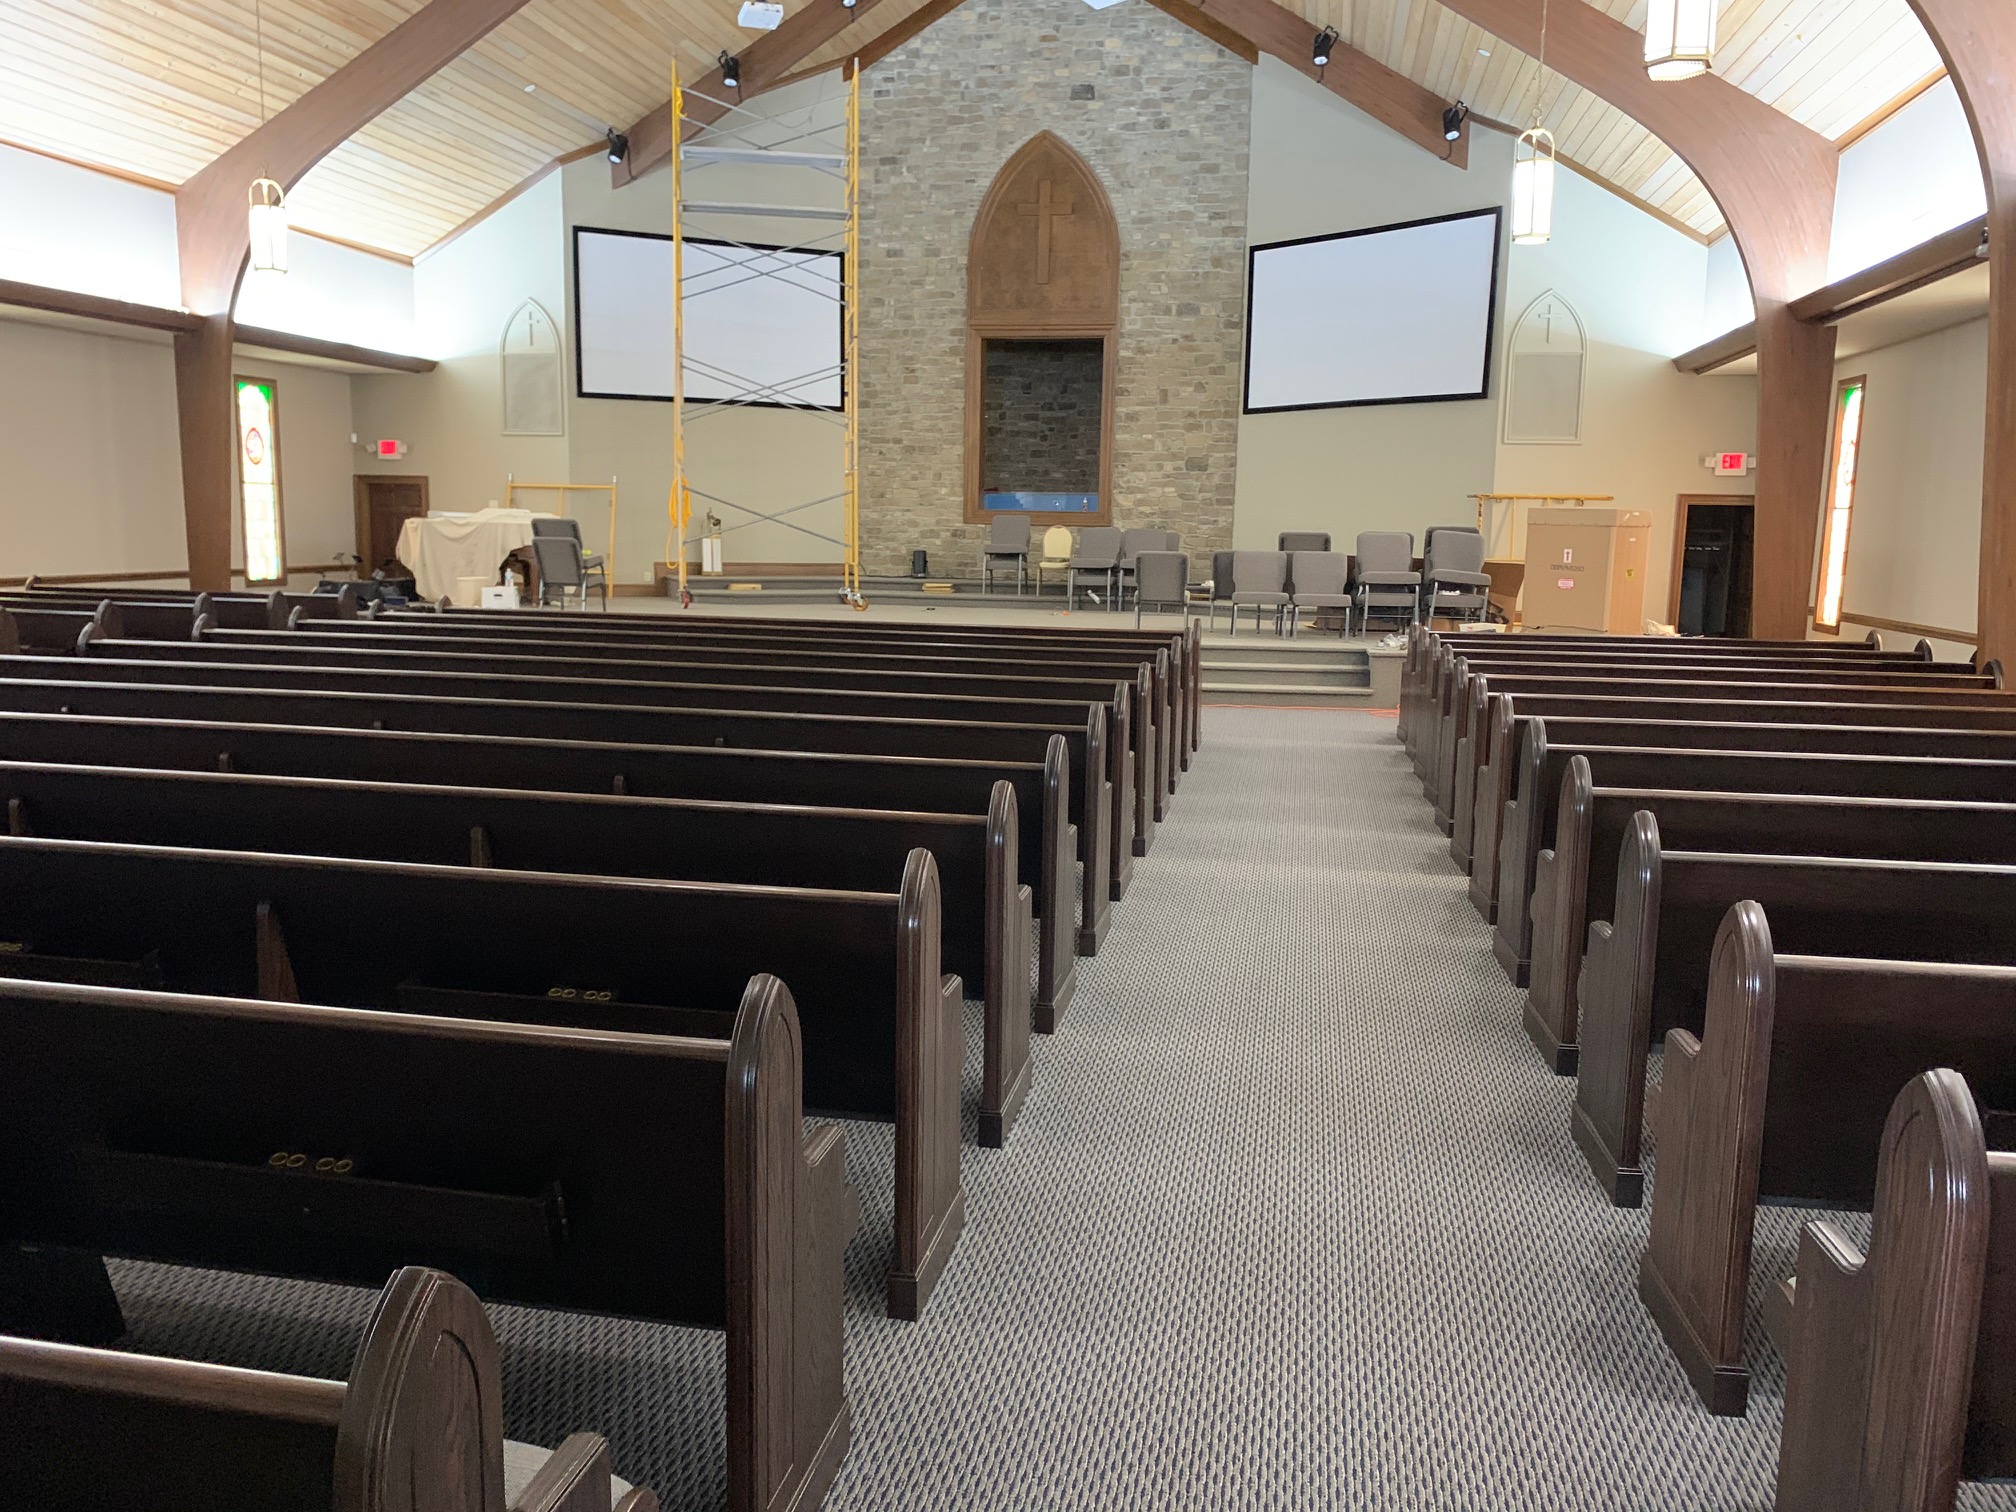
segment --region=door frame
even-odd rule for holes
[[[428,475],[353,474],[353,520],[355,539],[355,554],[359,562],[359,573],[365,575],[377,565],[369,561],[369,489],[373,483],[418,484],[423,515],[431,509]]]
[[[1678,627],[1688,514],[1692,505],[1698,504],[1706,506],[1749,506],[1753,513],[1753,543],[1754,538],[1755,494],[1724,494],[1684,493],[1678,495],[1672,542],[1672,563],[1668,610],[1674,617],[1671,623]]]

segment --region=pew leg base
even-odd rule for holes
[[[1439,832],[1446,837],[1454,837],[1454,823],[1453,816],[1439,811],[1434,816],[1434,821]]]
[[[966,1216],[966,1198],[962,1185],[935,1232],[925,1245],[917,1264],[908,1271],[892,1266],[887,1277],[887,1316],[903,1321],[919,1320],[946,1268],[962,1234]]]
[[[1102,905],[1095,917],[1081,925],[1078,931],[1076,953],[1081,957],[1096,956],[1110,928],[1111,922],[1110,908]]]
[[[64,1249],[0,1245],[0,1334],[95,1347],[106,1347],[126,1335],[127,1325],[101,1256]]]
[[[1467,891],[1471,904],[1486,923],[1495,926],[1497,919],[1497,902],[1492,889],[1480,881],[1475,875],[1473,870],[1472,879]]]
[[[1136,857],[1145,857],[1148,853],[1153,836],[1153,828],[1145,828],[1136,831],[1132,839],[1132,854]],[[1161,816],[1157,814],[1156,819],[1160,820]]]
[[[1640,1266],[1639,1295],[1700,1401],[1713,1417],[1746,1417],[1750,1372],[1740,1364],[1716,1360],[1696,1336],[1685,1311],[1648,1259]]]
[[[1572,1110],[1571,1132],[1592,1173],[1616,1207],[1636,1209],[1643,1204],[1644,1172],[1641,1166],[1625,1164],[1612,1152],[1579,1103]]]
[[[1133,852],[1131,844],[1125,853],[1118,857],[1111,871],[1110,884],[1110,901],[1118,902],[1123,900],[1126,890],[1131,884],[1133,873]]]
[[[999,1108],[980,1107],[978,1118],[978,1142],[983,1148],[1002,1149],[1025,1103],[1031,1081],[1032,1064],[1025,1060],[1014,1082],[1004,1093]]]
[[[1053,1034],[1067,1012],[1075,993],[1076,977],[1074,960],[1068,964],[1060,981],[1053,984],[1048,1001],[1039,997],[1032,1005],[1032,1024],[1037,1033]]]
[[[850,1408],[844,1403],[796,1486],[782,1490],[772,1504],[781,1508],[808,1509],[819,1507],[835,1480],[851,1446],[853,1421]]]
[[[1534,1010],[1529,999],[1523,1015],[1523,1022],[1526,1033],[1543,1060],[1556,1075],[1566,1076],[1575,1075],[1579,1064],[1579,1046],[1574,1043],[1564,1043],[1557,1039],[1551,1027]]]
[[[1494,932],[1492,944],[1493,955],[1516,987],[1524,988],[1529,985],[1530,973],[1530,959],[1523,957],[1518,947],[1507,940],[1502,931]]]

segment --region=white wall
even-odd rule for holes
[[[288,237],[289,270],[285,275],[246,273],[234,307],[234,318],[242,324],[410,355],[420,354],[415,319],[415,274],[411,264],[303,234]]]
[[[1986,200],[1981,164],[1965,114],[1951,80],[1942,80],[1841,155],[1828,274],[1830,283],[1842,279],[1984,213]]]
[[[1702,316],[1690,347],[1749,323],[1755,317],[1755,305],[1748,279],[1735,239],[1725,234],[1712,243],[1708,249]]]
[[[172,309],[180,305],[174,198],[172,194],[16,148],[0,145],[0,247],[0,277]]]

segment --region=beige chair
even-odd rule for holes
[[[1045,531],[1042,540],[1042,554],[1035,564],[1037,591],[1040,597],[1046,572],[1067,576],[1073,552],[1073,537],[1069,527],[1053,526]]]

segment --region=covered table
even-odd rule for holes
[[[513,551],[531,545],[533,520],[552,515],[523,509],[492,508],[468,513],[433,513],[408,519],[401,528],[397,546],[397,558],[412,570],[420,597],[432,600],[455,596],[458,579],[479,578],[487,585],[500,582],[503,563]]]

